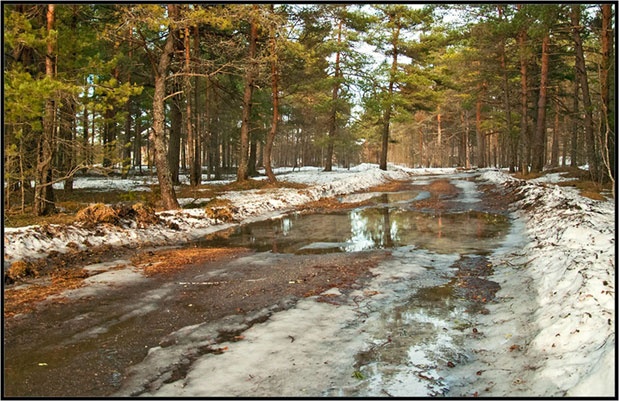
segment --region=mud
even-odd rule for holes
[[[151,347],[158,346],[165,334],[193,324],[220,319],[233,314],[248,314],[274,304],[285,298],[297,299],[321,293],[330,287],[351,288],[359,287],[364,279],[370,276],[369,270],[382,258],[389,257],[387,252],[377,255],[320,255],[296,256],[294,265],[290,264],[287,256],[282,255],[268,259],[268,266],[256,262],[249,251],[241,249],[235,253],[208,264],[193,264],[152,275],[144,282],[127,286],[111,286],[95,299],[88,297],[65,302],[48,301],[42,304],[34,311],[5,321],[5,371],[5,396],[38,396],[61,397],[108,396],[118,389],[123,379],[126,367],[144,358]],[[145,314],[137,308],[135,298],[150,297],[148,310]]]

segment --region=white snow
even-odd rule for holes
[[[71,249],[66,246],[72,242],[82,250],[91,247],[105,244],[114,246],[129,245],[136,246],[167,244],[199,238],[208,233],[228,227],[207,217],[203,208],[161,212],[157,214],[167,222],[179,225],[177,230],[161,226],[153,226],[142,229],[136,229],[106,225],[98,227],[96,231],[87,231],[76,226],[48,225],[43,231],[37,226],[13,228],[5,228],[4,245],[4,266],[21,259],[43,257],[51,251],[64,253]],[[388,171],[382,171],[375,165],[363,164],[350,169],[336,169],[332,172],[324,173],[318,168],[304,167],[298,172],[280,174],[279,180],[309,184],[307,189],[278,188],[269,190],[231,191],[221,197],[228,199],[237,210],[233,217],[239,222],[246,222],[258,218],[273,217],[269,213],[279,213],[321,198],[343,195],[362,190],[389,180],[410,178],[411,176],[427,173],[429,169],[411,169],[390,165]],[[82,179],[76,178],[74,187],[102,188],[103,184],[115,189],[133,188],[139,180],[128,180],[126,184],[119,178],[85,179],[86,183],[82,184]],[[432,172],[453,172],[455,169],[436,169]]]
[[[615,209],[615,201],[594,201],[580,196],[571,190],[548,184],[557,179],[552,175],[547,182],[541,179],[521,184],[518,190],[525,196],[515,206],[513,231],[510,245],[495,254],[492,261],[496,265],[494,278],[502,287],[497,295],[505,301],[489,307],[491,311],[484,323],[483,330],[485,337],[479,344],[479,356],[472,370],[483,369],[505,363],[506,369],[499,372],[488,369],[477,382],[480,396],[486,395],[483,390],[490,387],[489,396],[614,396],[616,382],[615,357]],[[513,178],[499,171],[485,171],[481,177],[496,183],[515,182]],[[496,380],[507,375],[511,380]],[[502,386],[496,383],[508,383]]]
[[[616,382],[615,359],[615,283],[615,201],[592,201],[581,196],[574,190],[553,185],[563,177],[553,174],[527,182],[520,182],[502,171],[488,169],[481,171],[481,179],[501,185],[516,186],[523,198],[513,207],[511,231],[501,247],[489,257],[496,271],[491,279],[501,285],[497,303],[488,305],[490,314],[479,317],[477,324],[480,334],[468,364],[461,364],[452,370],[454,379],[444,379],[451,396],[473,396],[462,389],[475,388],[477,395],[494,397],[507,396],[539,397],[560,396],[614,396]],[[282,395],[309,396],[344,396],[360,386],[351,371],[334,367],[352,366],[354,351],[367,344],[374,334],[346,324],[361,311],[354,305],[335,306],[308,298],[297,303],[295,308],[272,314],[267,323],[254,325],[243,332],[244,341],[217,345],[230,347],[223,354],[202,356],[191,368],[185,380],[164,384],[165,376],[150,391],[158,396],[166,396],[217,395],[271,395],[268,389],[278,385]],[[158,213],[164,220],[178,224],[178,230],[160,226],[138,229],[127,227],[102,226],[95,231],[69,226],[4,228],[4,267],[16,260],[47,255],[50,251],[67,252],[72,241],[82,249],[103,244],[139,246],[176,243],[197,238],[229,226],[207,218],[201,208]],[[322,197],[342,196],[394,179],[428,179],[427,174],[453,175],[456,169],[414,169],[392,166],[385,173],[369,163],[348,170],[340,169],[326,173],[317,168],[304,167],[298,172],[277,169],[278,179],[308,184],[306,189],[279,189],[230,192],[225,196],[238,209],[234,217],[241,222],[273,216]],[[441,255],[442,262],[429,252],[426,258],[417,251],[415,260],[395,266],[381,265],[365,293],[357,294],[360,305],[387,306],[397,295],[397,287],[380,284],[398,282],[405,289],[430,262],[447,266],[454,255]],[[206,325],[184,328],[172,336],[183,341],[173,346],[152,348],[143,364],[150,364],[153,371],[183,359],[188,349],[211,343],[216,329]],[[117,178],[82,183],[76,178],[75,187],[100,185],[139,190],[147,188],[151,181],[143,179],[125,182]],[[398,395],[424,387],[416,376],[399,371],[394,374],[392,389]],[[292,394],[294,385],[281,378],[291,371],[308,378],[305,392]],[[466,202],[475,202],[479,196],[470,182],[457,179],[452,182],[467,194]],[[415,367],[427,364],[417,350],[410,348],[411,359],[416,358]],[[242,365],[257,373],[242,378],[234,367]],[[370,385],[364,390],[366,395],[385,396],[377,393],[379,386]],[[330,343],[334,335],[345,335],[348,342]],[[429,366],[425,371],[426,376],[439,377]],[[114,279],[114,275],[104,273],[97,280]],[[205,375],[215,375],[212,381],[199,380]],[[106,270],[108,266],[90,266],[94,270]],[[231,322],[240,327],[247,323]],[[256,348],[266,352],[253,353]],[[448,321],[434,323],[449,325]]]

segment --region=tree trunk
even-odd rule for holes
[[[558,103],[555,103],[555,111],[553,131],[551,150],[551,167],[558,167],[559,163],[559,107]]]
[[[521,171],[524,175],[528,173],[530,149],[529,143],[528,124],[528,75],[526,51],[526,44],[527,36],[526,29],[522,29],[518,35],[520,58],[520,80],[521,84],[520,103],[520,110],[521,114],[520,123],[520,143]],[[520,3],[517,7],[520,12],[521,7]]]
[[[461,165],[463,163],[466,170],[471,168],[470,164],[469,145],[469,130],[470,132],[469,124],[469,120],[468,113],[465,114],[464,110],[460,110],[460,121],[463,128],[463,133],[461,139],[459,154],[459,160]]]
[[[616,158],[615,149],[616,138],[615,133],[615,113],[612,99],[611,101],[610,80],[611,72],[614,68],[613,57],[612,59],[613,41],[612,16],[612,4],[601,4],[602,17],[601,38],[601,51],[600,82],[602,102],[602,130],[603,156],[607,169],[607,175],[613,182],[616,176],[616,167],[615,162]]]
[[[575,167],[578,165],[579,154],[578,153],[578,140],[579,124],[580,120],[578,116],[579,112],[579,87],[578,80],[574,80],[573,85],[574,90],[573,97],[573,109],[571,117],[572,122],[571,124],[572,130],[571,143],[571,147],[570,166]]]
[[[437,122],[437,142],[438,162],[438,166],[436,167],[443,167],[443,162],[442,141],[442,132],[441,117],[440,106],[438,107]]]
[[[125,131],[123,139],[122,154],[122,178],[127,178],[131,167],[131,157],[132,139],[131,130],[133,121],[132,112],[133,111],[131,98],[128,99],[126,106],[126,110],[127,114],[125,122]]]
[[[580,17],[581,13],[579,4],[573,4],[571,7],[571,13],[572,31],[574,43],[574,47],[576,62],[576,77],[580,85],[582,93],[583,102],[585,117],[584,124],[587,155],[589,166],[589,170],[592,180],[597,181],[599,178],[599,162],[596,149],[596,140],[593,128],[592,107],[586,69],[582,40],[580,34],[581,27],[580,24]]]
[[[196,186],[202,183],[202,169],[203,161],[206,160],[206,152],[203,151],[205,147],[203,143],[204,137],[202,131],[206,124],[205,124],[207,112],[206,99],[204,103],[201,102],[201,87],[200,83],[201,78],[198,76],[194,76],[194,104],[195,124],[193,127],[193,134],[195,142],[194,165],[196,180]],[[197,60],[201,58],[200,47],[200,35],[199,26],[194,26],[194,56]]]
[[[480,89],[477,97],[476,106],[476,128],[477,150],[477,167],[480,168],[486,167],[486,139],[481,127],[482,101],[483,96],[485,92],[486,86],[485,82],[480,85]]]
[[[181,150],[181,134],[183,118],[179,96],[175,96],[171,99],[170,110],[170,122],[169,137],[167,149],[167,154],[171,180],[174,185],[180,184],[179,177],[180,156]]]
[[[508,70],[506,60],[506,49],[505,38],[501,37],[499,49],[500,53],[500,57],[503,89],[504,110],[506,118],[506,128],[504,134],[503,149],[507,154],[507,163],[509,166],[509,170],[511,173],[515,172],[517,161],[518,136],[512,134],[512,115],[510,95]],[[499,5],[498,8],[499,19],[503,22],[503,6]]]
[[[103,167],[111,167],[115,164],[118,157],[116,153],[117,125],[116,119],[117,115],[117,109],[116,104],[112,103],[111,102],[105,112],[105,118],[103,140],[104,150]],[[119,74],[119,70],[116,66],[112,71],[112,75],[118,82]],[[115,51],[117,51],[118,44],[115,47]]]
[[[249,130],[252,102],[251,104],[256,71],[256,62],[255,58],[256,54],[257,30],[256,16],[252,14],[250,24],[249,46],[248,55],[248,64],[245,73],[245,86],[243,100],[243,105],[240,141],[240,150],[237,174],[237,181],[241,182],[248,179],[249,140]],[[254,4],[252,8],[253,13],[257,13],[258,9],[258,5]]]
[[[258,145],[257,135],[255,132],[250,134],[250,142],[249,155],[247,167],[247,173],[249,177],[254,177],[258,176],[257,168],[256,167],[258,159],[257,157]]]
[[[130,96],[126,104],[126,112],[127,114],[125,122],[125,130],[123,138],[122,157],[122,178],[127,179],[132,163],[131,159],[132,139],[131,129],[133,122],[133,102]],[[127,40],[130,41],[133,30],[131,26],[127,30]],[[126,82],[131,82],[131,70],[129,70],[126,77]],[[133,52],[130,48],[128,54],[130,60],[133,56]]]
[[[184,86],[186,109],[187,148],[190,184],[193,188],[197,186],[201,183],[201,173],[200,142],[193,125],[191,101],[191,79],[189,75],[191,71],[190,58],[191,45],[190,40],[190,31],[189,27],[185,27],[184,37],[185,59],[185,71],[186,75],[184,81]]]
[[[142,134],[141,129],[140,118],[135,118],[135,127],[134,150],[134,158],[133,162],[140,172],[142,172]]]
[[[539,96],[537,106],[537,113],[536,128],[533,140],[532,148],[533,154],[531,172],[541,172],[544,166],[545,160],[546,123],[546,114],[548,81],[549,59],[549,47],[550,35],[546,33],[542,41],[541,67]]]
[[[56,123],[56,105],[52,95],[45,103],[45,110],[43,120],[43,131],[38,144],[37,175],[34,200],[33,212],[35,216],[40,216],[50,214],[55,210],[53,186],[52,163],[54,156],[54,135]],[[47,49],[45,61],[45,74],[50,80],[55,78],[55,55],[54,51],[55,47],[55,41],[51,33],[54,28],[55,22],[55,5],[50,3],[47,7]]]
[[[276,182],[277,180],[272,169],[272,150],[275,136],[276,136],[279,118],[278,69],[278,59],[276,44],[275,26],[271,23],[270,30],[270,42],[271,64],[271,90],[273,113],[271,126],[266,138],[263,156],[263,162],[266,174],[270,182]],[[274,14],[274,5],[271,3],[270,8],[271,14]]]
[[[324,171],[328,172],[332,170],[332,162],[334,150],[334,143],[337,133],[337,123],[338,101],[340,85],[341,85],[340,80],[341,73],[340,68],[340,61],[341,55],[340,48],[342,40],[342,31],[343,21],[341,17],[338,22],[337,48],[336,53],[335,61],[334,82],[332,92],[332,97],[331,114],[329,120],[328,142],[325,160],[325,166]]]
[[[393,95],[398,63],[398,44],[401,25],[398,21],[395,27],[395,30],[392,39],[392,62],[387,97],[383,118],[382,140],[380,158],[379,168],[386,171],[387,169],[388,148],[390,132],[390,123],[393,106]]]
[[[168,36],[165,43],[159,62],[155,69],[155,79],[153,101],[153,124],[151,138],[154,149],[154,156],[158,179],[160,185],[162,204],[164,209],[168,210],[180,208],[174,189],[165,145],[165,101],[166,87],[165,82],[167,74],[174,52],[174,39],[172,29],[169,28]],[[176,5],[170,4],[167,6],[169,15],[173,18],[176,16]]]

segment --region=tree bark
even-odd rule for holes
[[[257,30],[256,15],[250,16],[250,30],[248,56],[248,64],[245,73],[245,86],[243,100],[243,105],[240,141],[240,150],[237,174],[237,181],[241,182],[248,179],[249,142],[249,128],[251,115],[252,99],[256,70],[256,62],[255,58],[256,54]],[[253,13],[257,13],[258,5],[254,4],[252,8]]]
[[[266,174],[270,182],[276,182],[277,180],[272,169],[272,152],[274,140],[276,135],[279,119],[279,102],[278,83],[279,79],[278,72],[278,65],[277,46],[275,30],[275,26],[271,23],[270,30],[271,73],[271,90],[273,113],[271,126],[266,138],[263,156],[263,162]],[[274,5],[271,3],[270,8],[271,14],[274,14]]]
[[[520,121],[520,158],[521,172],[524,174],[528,173],[530,153],[528,126],[528,73],[526,51],[527,32],[525,28],[520,30],[518,37],[519,48],[520,56],[520,81],[521,85],[520,98],[520,110],[521,114]],[[517,6],[518,11],[522,10],[519,3]]]
[[[574,80],[573,85],[574,90],[573,97],[573,109],[571,117],[572,123],[571,125],[572,131],[571,141],[570,166],[575,167],[578,165],[579,154],[578,151],[578,135],[580,123],[578,116],[579,112],[579,85],[578,80]]]
[[[198,186],[201,181],[201,174],[200,141],[194,128],[193,124],[191,100],[191,79],[189,74],[191,71],[190,57],[191,53],[190,31],[189,27],[185,27],[184,33],[185,63],[185,71],[186,75],[184,81],[185,103],[186,101],[186,120],[187,142],[190,185],[194,187]]]
[[[486,167],[486,139],[481,127],[482,110],[483,98],[486,88],[486,84],[485,82],[480,85],[479,93],[477,97],[476,106],[476,128],[477,150],[477,167],[480,168]]]
[[[501,37],[499,45],[500,58],[502,78],[503,92],[504,110],[506,118],[506,128],[504,134],[504,139],[502,143],[507,154],[507,163],[509,166],[509,170],[511,173],[515,172],[517,161],[518,136],[512,134],[512,113],[510,95],[508,70],[506,60],[506,49],[505,38]],[[499,20],[503,21],[503,6],[499,4],[498,9]]]
[[[395,28],[392,39],[392,62],[387,96],[387,100],[384,112],[383,119],[382,138],[379,168],[386,171],[387,169],[388,148],[390,132],[390,123],[393,106],[393,95],[398,63],[398,44],[401,27],[400,23],[396,22]]]
[[[153,124],[151,136],[151,140],[154,148],[154,159],[161,193],[162,205],[164,209],[168,210],[180,208],[173,185],[167,155],[165,143],[165,101],[166,87],[165,83],[166,77],[174,52],[174,39],[172,29],[169,28],[168,36],[165,43],[164,47],[155,70],[155,80],[153,100]],[[169,15],[173,18],[177,15],[176,10],[176,5],[170,4],[167,6]]]
[[[612,101],[611,100],[610,81],[609,77],[614,67],[612,55],[613,45],[612,12],[612,4],[603,4],[601,7],[602,16],[601,39],[601,53],[602,57],[600,69],[600,82],[602,102],[602,140],[604,146],[603,153],[608,172],[609,179],[614,180],[616,176],[616,167],[615,162],[616,158],[615,149],[616,138],[615,129],[615,114]]]
[[[547,92],[548,88],[549,54],[549,47],[550,35],[546,33],[542,41],[541,69],[540,78],[540,85],[537,109],[537,113],[536,128],[532,146],[533,153],[531,171],[534,172],[541,172],[544,166],[545,160],[546,121]]]
[[[590,95],[582,42],[580,31],[582,28],[580,25],[580,19],[581,13],[579,4],[572,4],[570,14],[572,25],[572,31],[576,62],[576,75],[581,89],[585,116],[584,123],[587,157],[589,165],[589,170],[592,180],[597,181],[599,178],[599,162],[596,147],[596,140],[593,128],[592,105]]]
[[[557,167],[559,164],[559,107],[558,103],[555,103],[555,110],[553,132],[551,150],[551,163],[550,163],[552,167]]]
[[[38,144],[37,175],[34,200],[33,212],[36,217],[53,213],[55,209],[53,185],[52,163],[54,156],[54,135],[56,124],[56,105],[52,95],[45,101],[45,108],[43,120],[43,131]],[[47,7],[46,21],[47,23],[47,46],[45,62],[45,73],[47,78],[51,80],[55,78],[55,41],[51,32],[54,28],[55,22],[55,5],[50,3]]]
[[[329,120],[328,142],[325,160],[325,166],[324,171],[328,172],[332,170],[332,162],[334,150],[334,143],[337,133],[337,123],[338,101],[340,85],[341,85],[340,80],[341,73],[340,68],[340,61],[341,55],[340,48],[342,40],[342,30],[343,22],[342,18],[339,18],[338,24],[337,47],[335,61],[334,82],[332,92],[332,97],[331,114]]]
[[[175,96],[171,99],[170,110],[170,122],[169,137],[167,149],[167,154],[171,180],[174,185],[180,185],[179,174],[180,159],[181,147],[181,132],[183,117],[181,107],[181,100],[179,96]]]

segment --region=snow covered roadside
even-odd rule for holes
[[[19,260],[44,257],[51,251],[65,253],[72,249],[85,250],[89,248],[103,245],[118,246],[128,245],[136,247],[154,245],[169,245],[194,240],[212,232],[229,227],[229,224],[223,224],[207,217],[203,209],[184,209],[176,211],[165,211],[157,214],[169,225],[174,225],[174,229],[164,225],[151,226],[141,229],[129,225],[122,227],[107,225],[98,226],[96,230],[88,230],[74,225],[64,226],[54,224],[45,227],[33,226],[4,229],[4,269],[8,268],[12,262]],[[363,164],[350,169],[337,169],[327,174],[316,168],[305,168],[298,172],[288,174],[286,170],[280,171],[280,180],[307,184],[311,186],[301,190],[286,188],[230,192],[222,197],[231,201],[233,206],[237,209],[233,216],[236,221],[243,222],[266,217],[275,212],[283,212],[312,201],[325,197],[339,196],[368,188],[392,179],[407,179],[413,174],[419,174],[453,172],[455,169],[410,169],[390,165],[388,171],[382,171],[374,164]],[[123,180],[105,180],[109,184],[116,184]]]
[[[615,330],[615,205],[613,201],[600,202],[581,197],[572,189],[538,183],[519,181],[504,173],[496,171],[485,171],[480,178],[509,187],[521,194],[522,199],[515,204],[513,233],[504,250],[493,253],[494,276],[489,278],[501,284],[502,289],[496,294],[500,302],[489,306],[490,314],[482,317],[478,328],[484,335],[474,350],[474,360],[467,368],[469,379],[461,385],[460,390],[475,388],[478,396],[614,396],[616,379],[615,364],[616,349]],[[459,372],[463,376],[467,376],[467,372]]]

